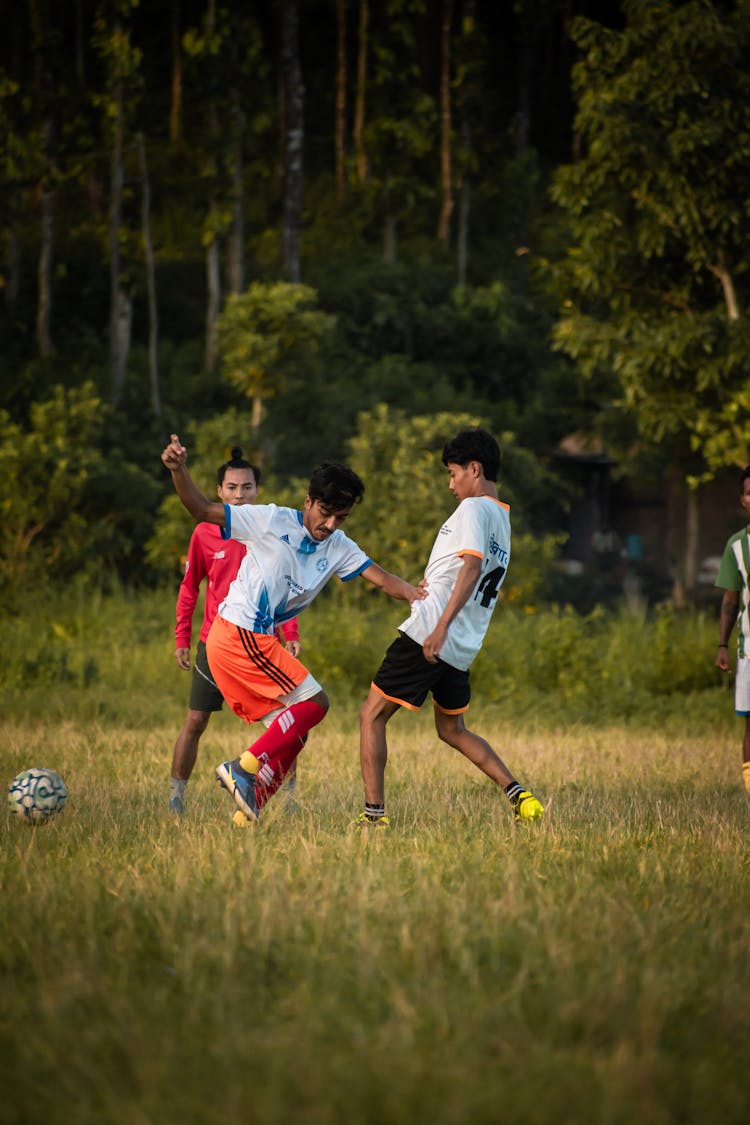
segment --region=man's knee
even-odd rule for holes
[[[435,708],[435,721],[436,731],[440,740],[453,747],[457,746],[461,735],[464,730],[463,715],[449,715]]]
[[[360,726],[364,726],[379,723],[385,724],[398,707],[377,692],[372,689],[360,708],[359,714]]]
[[[318,705],[326,712],[329,710],[330,702],[328,697],[324,690],[320,690],[315,696],[311,697],[310,701]]]
[[[190,709],[189,708],[185,722],[185,729],[186,733],[198,738],[204,733],[209,723],[211,712],[201,711]]]

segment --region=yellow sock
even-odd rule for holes
[[[242,769],[251,774],[257,774],[260,764],[256,756],[249,750],[244,750],[240,756],[239,761]]]
[[[743,763],[742,770],[742,774],[745,790],[749,797],[750,795],[750,761]]]

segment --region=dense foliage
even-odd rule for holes
[[[5,410],[0,452],[5,467],[3,575],[9,582],[51,568],[62,577],[79,568],[149,582],[185,549],[158,453],[170,431],[187,436],[205,485],[233,442],[264,467],[267,499],[298,494],[313,465],[323,458],[358,458],[366,474],[377,471],[378,508],[394,503],[416,553],[440,514],[427,497],[440,486],[439,448],[459,417],[473,417],[504,437],[503,491],[514,501],[514,529],[540,541],[527,557],[546,560],[564,523],[565,488],[549,488],[553,453],[566,433],[597,430],[617,439],[627,464],[633,450],[659,464],[676,456],[694,483],[747,454],[745,273],[748,1],[632,3],[542,0],[499,6],[491,0],[271,0],[248,7],[237,0],[183,0],[155,6],[127,0],[30,0],[9,12],[0,54],[0,231],[5,251],[0,280],[0,409]],[[391,565],[407,562],[395,531],[387,540]]]

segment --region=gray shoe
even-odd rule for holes
[[[168,809],[169,813],[181,817],[185,814],[185,806],[183,798],[175,793],[169,798]]]

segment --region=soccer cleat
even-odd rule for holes
[[[233,814],[232,822],[235,827],[243,829],[254,826],[257,822],[256,818],[252,819],[248,818],[238,807]]]
[[[744,787],[749,798],[750,796],[750,761],[743,763],[742,770],[742,776]]]
[[[233,761],[228,761],[217,767],[215,772],[218,781],[230,794],[239,808],[247,818],[254,821],[258,819],[259,813],[255,795],[254,777],[242,770],[237,759]]]
[[[368,831],[385,833],[390,830],[390,822],[388,817],[384,815],[376,818],[368,817],[365,812],[361,812],[353,823],[355,827]]]
[[[540,820],[544,813],[544,808],[531,791],[521,789],[513,803],[514,813],[514,820],[534,821]]]
[[[174,793],[169,799],[168,808],[168,812],[182,818],[185,812],[185,805],[182,797]]]

